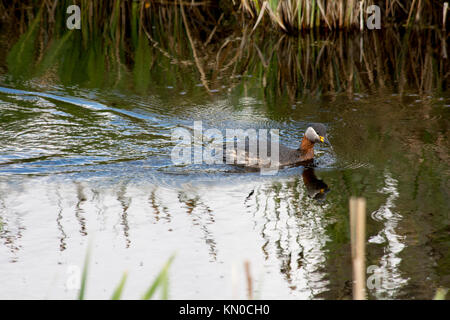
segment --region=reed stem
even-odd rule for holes
[[[366,216],[365,210],[366,206],[366,200],[363,198],[358,198],[352,197],[349,202],[350,214],[351,241],[352,251],[353,277],[353,300],[366,300],[365,281],[365,250]]]
[[[248,298],[249,300],[253,300],[253,282],[250,270],[250,263],[249,261],[245,261],[244,265],[247,282],[247,292]]]
[[[448,2],[445,2],[443,8],[443,22],[442,22],[443,24],[442,29],[445,30],[446,30],[446,19],[448,8]]]

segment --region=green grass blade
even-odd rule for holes
[[[120,300],[123,290],[127,278],[127,274],[126,271],[123,275],[119,284],[115,290],[111,298],[111,300]]]
[[[22,75],[30,73],[30,69],[33,65],[33,62],[35,54],[35,42],[37,35],[38,31],[38,27],[41,20],[42,6],[33,21],[31,23],[26,32],[22,35],[20,37],[17,43],[15,43],[8,54],[6,59],[8,67],[10,73],[17,75]]]
[[[80,300],[84,300],[86,285],[88,270],[89,261],[90,255],[90,249],[88,249],[85,260],[81,282],[80,290],[78,299]]]
[[[163,268],[158,275],[155,280],[147,291],[143,296],[142,299],[144,300],[148,300],[152,298],[157,289],[161,286],[162,286],[163,290],[162,298],[167,300],[168,294],[167,295],[168,287],[168,270],[175,256],[171,256],[164,266]]]

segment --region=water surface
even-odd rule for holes
[[[367,266],[376,266],[381,285],[368,291],[370,299],[430,299],[438,287],[450,287],[449,166],[448,124],[450,100],[445,76],[431,79],[431,89],[417,82],[405,63],[404,86],[386,76],[383,88],[380,72],[373,74],[373,87],[365,87],[370,78],[365,71],[355,70],[355,83],[360,76],[360,85],[332,78],[330,87],[324,87],[326,69],[320,60],[327,56],[331,67],[347,69],[351,64],[337,65],[329,49],[344,48],[345,55],[359,57],[360,48],[343,46],[342,41],[359,44],[360,38],[342,40],[342,36],[316,42],[309,37],[297,39],[269,39],[261,54],[272,60],[249,63],[253,66],[241,72],[220,69],[204,80],[194,64],[179,68],[154,49],[147,48],[155,61],[150,69],[124,62],[119,76],[116,70],[104,70],[92,62],[103,60],[102,53],[87,55],[72,53],[74,44],[52,56],[44,70],[40,65],[46,58],[34,58],[26,68],[11,56],[14,41],[3,39],[0,82],[0,232],[1,298],[75,298],[78,292],[68,285],[73,268],[82,268],[89,243],[91,255],[87,292],[87,298],[109,298],[124,272],[130,276],[124,294],[124,298],[139,298],[168,258],[175,253],[175,259],[170,271],[170,298],[221,299],[246,297],[244,262],[249,260],[257,298],[346,299],[351,297],[351,265],[348,214],[349,196],[364,196],[367,200]],[[296,148],[309,122],[325,123],[333,147],[317,146],[317,167],[311,171],[300,167],[283,170],[274,176],[264,176],[225,165],[173,165],[170,155],[172,149],[171,132],[177,127],[192,128],[193,122],[202,120],[204,129],[249,128],[278,128],[283,144]],[[301,72],[306,57],[301,50],[309,50],[319,66],[317,75]],[[442,65],[442,56],[428,47],[417,50],[433,57],[432,66]],[[294,77],[281,66],[293,58],[300,72]],[[248,51],[262,45],[260,40],[249,40]],[[67,69],[67,65],[77,65],[78,69]]]

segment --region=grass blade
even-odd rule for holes
[[[111,298],[111,300],[120,300],[127,277],[127,273],[125,272],[123,275],[119,284],[115,290]]]
[[[78,299],[80,300],[84,300],[86,285],[88,269],[90,255],[90,251],[88,248],[88,251],[87,251],[84,265],[83,270],[81,282],[79,295]]]
[[[147,291],[143,296],[142,299],[144,300],[148,300],[152,298],[157,289],[158,289],[161,285],[163,290],[162,299],[167,299],[168,297],[168,270],[175,256],[171,256],[162,269],[150,287]]]

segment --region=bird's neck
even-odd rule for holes
[[[312,142],[304,136],[301,142],[300,149],[300,156],[302,160],[302,161],[306,161],[311,160],[314,158],[314,143]]]

